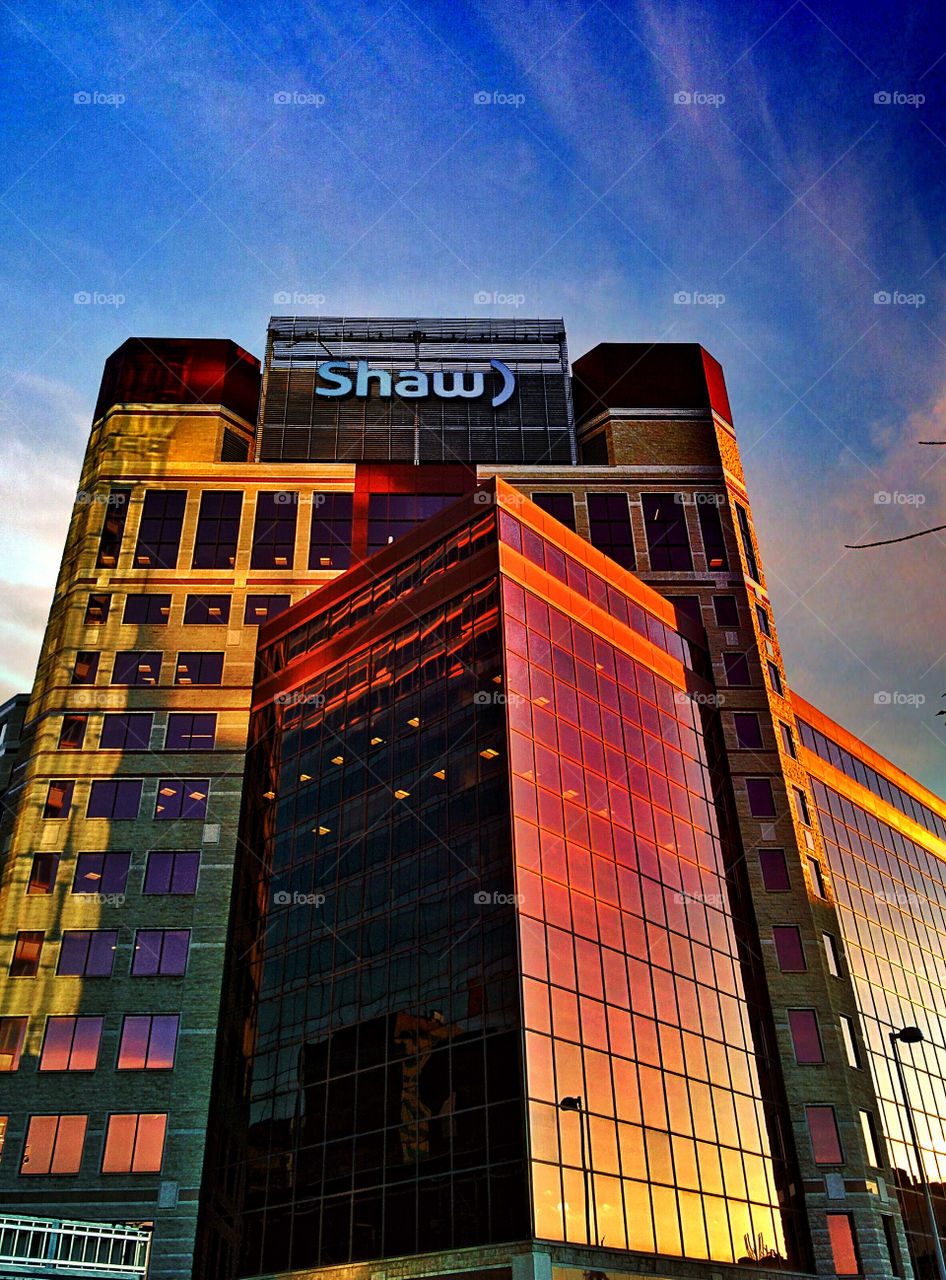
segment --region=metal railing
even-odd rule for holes
[[[152,1234],[150,1226],[94,1222],[66,1219],[51,1219],[0,1214],[0,1277],[29,1277],[33,1278],[58,1277],[96,1277],[100,1280],[123,1277],[145,1277],[147,1273]]]

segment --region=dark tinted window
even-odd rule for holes
[[[574,501],[574,495],[570,492],[539,492],[531,494],[532,501],[542,510],[573,531],[575,530]]]
[[[201,496],[192,565],[196,568],[232,568],[235,564],[239,535],[243,497],[242,491],[205,491]]]
[[[160,625],[167,623],[170,612],[171,594],[138,593],[126,596],[122,621],[126,624],[137,624]]]
[[[351,552],[353,495],[348,493],[313,493],[312,498],[313,507],[311,522],[308,568],[313,569],[344,568],[350,566]]]
[[[111,595],[106,593],[94,593],[89,595],[84,621],[86,625],[95,625],[104,623],[107,619],[111,601]]]
[[[60,857],[59,853],[45,852],[35,854],[33,860],[27,891],[27,895],[45,895],[51,893],[54,886]]]
[[[176,568],[186,503],[186,490],[151,490],[145,494],[133,564],[137,568]]]
[[[726,681],[729,686],[742,687],[751,685],[751,679],[747,655],[739,652],[728,652],[723,654],[723,659]]]
[[[260,625],[272,618],[277,616],[289,608],[291,597],[287,595],[248,595],[245,602],[244,625]]]
[[[75,784],[75,780],[56,780],[49,783],[46,802],[44,808],[43,817],[47,819],[58,818],[65,818],[70,811],[73,792]]]
[[[739,614],[736,600],[734,596],[722,595],[713,597],[714,610],[717,624],[722,627],[739,627]]]
[[[733,714],[733,718],[738,748],[760,750],[763,746],[763,740],[758,715],[752,712],[738,712]]]
[[[760,778],[746,778],[745,782],[750,811],[754,817],[775,817],[776,810],[771,781],[766,777]]]
[[[178,656],[174,684],[179,685],[219,685],[222,681],[224,657],[223,652],[180,652]]]
[[[130,819],[137,819],[142,785],[141,779],[95,780],[91,785],[87,814],[87,818]]]
[[[227,595],[189,595],[186,601],[184,615],[184,623],[188,625],[225,625],[229,622],[231,603],[231,597]]]
[[[76,656],[71,681],[72,685],[90,685],[95,683],[100,656],[99,652],[85,651],[79,651]]]
[[[196,892],[200,860],[200,851],[153,851],[149,854],[143,890],[146,894],[165,894],[188,895]]]
[[[99,749],[140,750],[149,750],[153,717],[151,713],[122,713],[118,714],[108,714],[104,717]]]
[[[136,686],[152,686],[158,683],[163,655],[160,651],[123,651],[116,653],[111,683],[115,685]]]
[[[756,583],[761,581],[753,545],[752,534],[749,518],[746,509],[737,503],[736,507],[739,530],[747,565],[748,574]]]
[[[707,568],[711,573],[727,570],[729,566],[718,503],[714,499],[719,495],[697,494],[697,511],[703,542]]]
[[[131,972],[136,976],[184,974],[186,967],[190,934],[188,930],[139,930],[137,934]]]
[[[164,779],[160,781],[154,817],[158,819],[194,818],[199,819],[205,818],[209,785],[208,779]]]
[[[131,493],[130,489],[121,488],[111,490],[105,512],[97,559],[97,568],[111,568],[116,566],[121,547]]]
[[[83,745],[89,716],[81,714],[63,716],[58,745],[59,749],[81,749]]]
[[[63,932],[57,974],[68,976],[106,977],[111,975],[117,938],[117,932],[105,930],[76,930]]]
[[[124,894],[130,862],[130,853],[104,852],[102,853],[80,853],[77,857],[75,875],[72,888],[73,894]]]
[[[626,493],[588,493],[587,500],[591,544],[624,567],[630,569],[635,569],[635,556],[628,500]]]
[[[258,569],[283,569],[292,567],[294,550],[298,496],[297,492],[259,492],[257,499],[250,567]]]
[[[764,887],[768,891],[784,891],[790,889],[790,880],[785,855],[783,849],[761,849],[759,853],[759,860],[762,873]]]
[[[650,557],[650,570],[688,571],[692,569],[692,559],[686,522],[686,508],[680,493],[663,494],[641,494],[641,500]]]
[[[189,713],[171,713],[168,718],[165,749],[182,751],[199,750],[211,750],[214,746],[216,723],[216,713],[193,714]]]

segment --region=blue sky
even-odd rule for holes
[[[128,335],[227,335],[261,356],[266,322],[279,292],[319,295],[325,314],[564,315],[573,357],[601,340],[701,341],[724,365],[791,685],[934,789],[946,790],[944,717],[934,717],[946,685],[946,622],[941,604],[946,539],[941,534],[870,552],[845,552],[843,543],[892,537],[946,521],[946,450],[916,444],[946,437],[946,213],[946,12],[900,5],[572,3],[257,5],[181,1],[50,5],[17,0],[0,4],[0,27],[9,71],[2,99],[0,444],[0,693],[30,687],[104,358]],[[484,306],[477,293],[517,299]],[[74,302],[82,292],[112,301]]]

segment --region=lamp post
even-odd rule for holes
[[[907,1044],[916,1044],[922,1042],[924,1038],[922,1031],[914,1026],[909,1026],[896,1031],[891,1031],[889,1035],[901,1090],[911,1139],[917,1164],[918,1174],[923,1191],[927,1210],[938,1272],[939,1280],[946,1280],[946,1267],[929,1186],[925,1175],[922,1155],[915,1126],[905,1077],[898,1050],[898,1041]]]
[[[580,1096],[565,1096],[558,1102],[559,1110],[578,1113],[580,1129],[581,1149],[581,1160],[584,1189],[584,1211],[586,1231],[586,1244],[590,1245],[592,1241],[591,1228],[591,1216],[594,1215],[594,1242],[598,1245],[598,1237],[596,1207],[594,1203],[593,1191],[590,1186],[590,1177],[589,1168],[591,1153],[590,1119]],[[586,1152],[585,1123],[588,1122],[587,1157]]]

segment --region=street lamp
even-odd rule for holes
[[[578,1113],[579,1119],[581,1143],[581,1160],[584,1188],[584,1208],[586,1232],[586,1244],[591,1245],[591,1214],[594,1213],[594,1234],[595,1244],[598,1244],[597,1216],[594,1201],[593,1190],[590,1186],[589,1165],[591,1161],[591,1146],[590,1119],[580,1096],[565,1096],[558,1102],[559,1110]],[[586,1148],[585,1127],[588,1123],[587,1154],[586,1159]]]
[[[946,1280],[946,1266],[929,1186],[925,1175],[922,1155],[916,1131],[905,1077],[897,1046],[899,1042],[910,1045],[919,1043],[924,1040],[923,1032],[915,1026],[908,1026],[896,1031],[891,1031],[889,1035],[903,1099],[911,1139],[917,1164],[918,1174],[923,1191],[929,1220],[937,1266],[940,1280]]]

